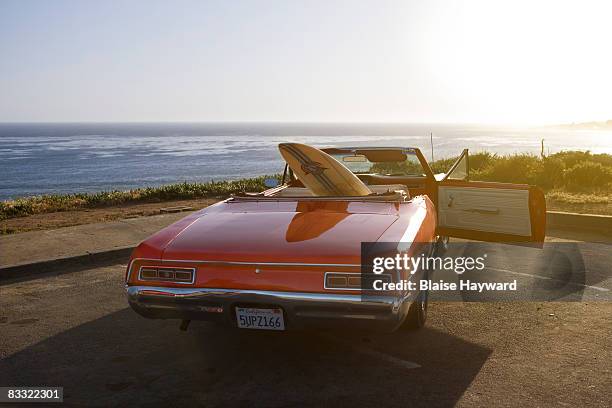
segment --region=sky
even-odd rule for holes
[[[0,0],[0,121],[227,121],[372,122],[550,124],[612,119],[612,1],[453,1],[449,0],[397,1],[290,1],[186,1]]]

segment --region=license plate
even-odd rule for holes
[[[278,330],[280,331],[285,330],[285,327],[282,309],[277,308],[275,309],[271,309],[249,308],[237,307],[236,312],[237,324],[239,328],[267,330]]]

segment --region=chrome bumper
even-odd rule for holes
[[[407,312],[412,296],[404,296],[400,298],[389,296],[376,296],[352,294],[333,294],[227,289],[193,288],[176,288],[141,286],[128,286],[127,291],[128,301],[135,311],[148,318],[160,318],[202,320],[208,320],[236,326],[235,306],[268,307],[281,307],[285,315],[285,323],[288,329],[315,327],[334,327],[343,326],[357,328],[388,329],[393,330],[402,322]]]

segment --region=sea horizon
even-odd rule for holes
[[[612,154],[612,129],[577,129],[562,125],[520,126],[456,123],[301,122],[4,122],[0,123],[0,201],[35,195],[121,190],[180,182],[204,182],[212,180],[228,180],[282,172],[282,162],[277,150],[278,143],[290,141],[322,146],[399,146],[420,148],[429,161],[431,157],[430,135],[433,134],[434,159],[454,157],[467,147],[471,152],[486,151],[499,154],[527,153],[540,154],[542,138],[546,155],[565,150],[578,150]]]

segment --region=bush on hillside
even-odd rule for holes
[[[551,157],[546,157],[541,160],[541,164],[536,171],[534,182],[536,185],[544,189],[549,189],[558,188],[563,186],[564,178],[565,165],[563,161],[557,158]]]
[[[498,158],[498,156],[489,152],[480,152],[469,155],[469,163],[470,169],[476,171],[480,171],[492,165]]]
[[[477,152],[479,153],[469,154],[469,165],[471,170],[480,170],[492,164],[498,157],[498,155],[487,152]],[[458,156],[439,160],[430,163],[430,166],[434,174],[441,173],[446,173],[456,161]]]
[[[441,159],[430,163],[430,166],[434,174],[442,173],[446,173],[454,163],[456,161],[457,157],[450,157],[452,158]]]
[[[604,154],[593,154],[589,152],[568,151],[558,153],[542,158],[538,156],[529,154],[516,154],[508,156],[501,156],[487,152],[481,152],[470,155],[469,162],[471,179],[473,180],[528,184],[536,185],[546,190],[558,189],[579,192],[610,190],[612,167],[612,155]],[[456,160],[456,157],[436,161],[431,164],[434,173],[446,172]]]
[[[563,151],[548,156],[548,158],[553,159],[557,159],[561,160],[568,169],[580,163],[583,163],[588,161],[601,164],[606,167],[612,167],[612,155],[606,154],[593,154],[589,151]]]
[[[579,163],[565,171],[564,178],[566,188],[570,191],[592,191],[596,190],[609,191],[612,180],[612,168],[603,166],[602,164],[591,161],[588,161]]]
[[[491,181],[522,184],[520,183],[536,184],[537,176],[542,170],[542,162],[538,157],[526,154],[516,154],[509,156],[496,156],[489,165],[477,170],[471,170],[471,180]]]

